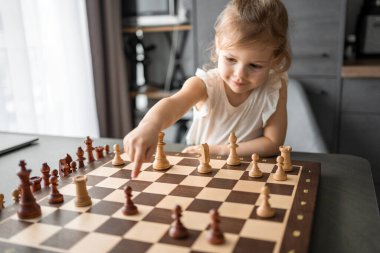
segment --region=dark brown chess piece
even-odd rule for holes
[[[86,151],[88,155],[88,161],[86,162],[91,163],[95,161],[93,154],[93,151],[94,149],[92,145],[93,141],[88,135],[84,143],[86,144],[85,152]]]
[[[107,143],[105,146],[104,144],[104,148],[106,156],[110,154],[110,147]]]
[[[50,168],[46,162],[42,164],[41,172],[42,174],[42,178],[44,183],[44,187],[48,187],[50,183],[49,181],[50,175]]]
[[[104,148],[101,146],[99,146],[95,148],[96,155],[96,159],[99,160],[103,158],[104,156],[103,157],[103,152]]]
[[[73,160],[71,156],[67,153],[65,158],[64,158],[66,162],[66,163],[70,165],[70,164]]]
[[[71,173],[71,169],[69,164],[66,163],[64,166],[63,171],[63,176],[66,177]]]
[[[70,164],[71,170],[73,172],[75,172],[77,169],[77,163],[74,161],[73,160]]]
[[[50,194],[48,198],[48,202],[51,204],[56,204],[64,202],[64,198],[62,194],[59,193],[58,188],[58,172],[55,168],[52,172],[52,176],[50,178],[51,190]]]
[[[124,188],[124,190],[126,198],[126,202],[124,206],[122,211],[124,215],[134,215],[138,213],[138,209],[137,208],[134,204],[131,198],[132,198],[132,188],[129,186],[128,186]]]
[[[77,151],[76,155],[77,153],[78,168],[83,168],[84,166],[84,162],[83,162],[86,158],[84,156],[84,152],[82,148],[80,147],[78,147]]]
[[[34,192],[41,190],[41,182],[42,178],[37,176],[33,177],[30,178],[31,187],[31,191]]]
[[[223,244],[225,241],[224,235],[220,229],[220,217],[218,211],[215,209],[211,209],[209,213],[210,215],[211,221],[210,228],[208,231],[207,239],[209,242],[209,243],[217,245],[219,244]]]
[[[26,169],[26,164],[24,160],[21,160],[19,164],[21,168],[21,169],[17,174],[21,181],[20,187],[21,191],[21,194],[19,207],[17,213],[19,218],[22,219],[31,219],[36,218],[41,216],[41,209],[39,205],[37,204],[35,199],[31,191],[30,186],[30,176],[31,170]]]
[[[189,236],[189,232],[188,231],[184,226],[180,220],[180,219],[182,215],[182,210],[180,205],[176,205],[174,209],[172,211],[172,217],[174,220],[169,231],[169,235],[174,239],[183,239],[188,237]]]

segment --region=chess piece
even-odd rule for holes
[[[49,187],[50,181],[49,183],[50,173],[50,168],[46,162],[42,164],[41,173],[42,173],[42,177],[44,184],[44,188]]]
[[[209,163],[210,161],[209,147],[207,143],[203,144],[202,143],[200,147],[201,155],[199,158],[200,165],[197,168],[198,173],[202,173],[203,174],[212,172],[212,168]]]
[[[283,160],[284,160],[282,156],[278,156],[276,160],[277,162],[276,167],[277,165],[277,169],[274,175],[273,176],[274,180],[280,181],[284,181],[287,180],[287,176],[283,169]]]
[[[78,207],[84,207],[88,206],[92,204],[91,198],[89,197],[88,192],[86,186],[87,177],[83,175],[78,175],[80,176],[75,176],[73,179],[73,181],[76,185],[76,194],[75,205]]]
[[[275,212],[271,207],[269,203],[269,198],[270,198],[269,194],[270,194],[268,186],[263,186],[265,187],[262,187],[260,196],[261,202],[260,206],[257,208],[256,213],[259,217],[265,218],[269,218],[274,216],[275,214]]]
[[[63,168],[63,176],[66,177],[71,173],[71,169],[69,164],[66,163]]]
[[[169,236],[173,238],[174,239],[183,239],[188,237],[189,236],[189,232],[188,231],[184,226],[180,220],[180,219],[182,215],[182,210],[180,205],[176,205],[174,209],[172,211],[172,217],[174,221],[171,226],[169,232]]]
[[[106,156],[110,154],[110,148],[108,144],[107,144],[103,146],[105,147],[104,148]]]
[[[65,159],[60,159],[59,162],[59,169],[58,167],[59,175],[61,175],[61,177],[64,172],[64,167],[66,164],[66,159],[64,158]]]
[[[225,241],[224,235],[220,229],[220,217],[218,211],[215,209],[211,209],[209,213],[210,214],[211,222],[210,227],[208,231],[207,238],[208,242],[215,245],[223,244]]]
[[[30,179],[31,187],[31,191],[34,192],[41,190],[41,182],[42,178],[40,177],[34,176],[36,177],[31,177]]]
[[[281,146],[279,147],[281,154],[281,155],[284,159],[283,166],[283,168],[285,172],[289,172],[293,170],[293,167],[291,161],[291,155],[292,147],[290,146]]]
[[[88,135],[84,142],[86,145],[85,151],[87,152],[88,156],[88,164],[94,162],[95,160],[93,155],[93,151],[94,149],[92,145],[93,141]]]
[[[30,184],[30,175],[31,171],[30,169],[26,169],[26,164],[24,160],[21,160],[19,164],[21,168],[21,169],[17,174],[21,181],[20,187],[21,193],[20,202],[19,207],[17,211],[18,217],[21,219],[31,219],[36,218],[41,216],[41,209],[39,205],[37,204],[32,192],[31,193]]]
[[[163,141],[165,134],[162,132],[160,132],[158,137],[158,141],[156,151],[155,159],[153,163],[153,168],[156,170],[164,170],[169,169],[171,165],[170,164],[166,157],[166,155],[164,151],[164,147],[166,143]]]
[[[232,132],[229,137],[230,148],[230,152],[227,160],[227,164],[230,165],[234,166],[236,165],[240,165],[241,162],[237,154],[237,152],[236,150],[238,146],[236,143],[237,142],[237,138],[233,132]]]
[[[126,202],[124,206],[122,211],[124,215],[134,215],[138,213],[138,209],[137,208],[134,204],[131,198],[132,198],[132,189],[130,186],[126,186],[124,190],[126,197]]]
[[[0,194],[0,211],[5,208],[4,203],[5,203],[4,199],[4,195],[2,194]]]
[[[251,158],[252,158],[252,167],[249,172],[249,176],[255,178],[263,177],[262,176],[263,174],[258,165],[259,157],[256,153],[254,153]]]
[[[56,204],[64,202],[64,198],[62,194],[59,193],[58,188],[58,172],[56,169],[52,171],[52,175],[49,180],[51,185],[51,190],[50,194],[48,198],[48,203],[52,204]]]
[[[96,158],[98,160],[102,159],[104,156],[103,157],[103,152],[104,148],[101,146],[99,146],[95,148]]]
[[[115,154],[113,159],[112,161],[112,165],[117,166],[124,165],[125,163],[126,162],[122,159],[120,154],[121,154],[120,148],[119,144],[114,144],[113,148],[114,150],[114,154]]]
[[[71,171],[74,172],[77,170],[77,163],[74,161],[73,160],[70,164]]]
[[[14,202],[14,203],[18,203],[20,199],[20,191],[19,189],[15,189],[12,193],[12,198]]]
[[[77,151],[76,155],[77,153],[78,168],[83,168],[84,166],[84,162],[83,162],[86,158],[84,156],[84,152],[82,148],[80,147],[78,147]]]
[[[67,153],[65,158],[64,158],[66,162],[66,164],[70,165],[70,164],[73,160],[71,156]]]

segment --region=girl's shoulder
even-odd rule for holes
[[[270,71],[266,86],[268,90],[279,90],[282,86],[283,83],[287,85],[288,83],[288,76],[287,72],[283,72],[279,73],[274,71]]]
[[[208,70],[205,70],[198,68],[196,71],[195,75],[204,81],[205,85],[208,87],[212,86],[221,81],[221,79],[218,71],[216,68]]]

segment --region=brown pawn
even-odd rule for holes
[[[101,146],[99,146],[95,148],[96,155],[96,159],[99,160],[103,158],[104,156],[103,157],[103,152],[104,148]]]
[[[215,209],[211,209],[209,213],[211,218],[211,221],[210,228],[208,231],[207,239],[209,242],[210,243],[216,245],[223,244],[225,241],[224,235],[220,229],[220,224],[219,226],[220,220],[220,219],[218,211]]]
[[[132,198],[132,189],[130,186],[126,186],[124,190],[126,198],[126,202],[124,206],[122,211],[124,215],[134,215],[138,213],[138,209],[137,208],[134,204],[131,198]]]
[[[71,171],[74,172],[77,170],[77,163],[74,161],[73,160],[70,164]]]
[[[189,236],[189,232],[188,231],[184,226],[180,220],[180,219],[182,215],[182,210],[180,206],[181,205],[176,205],[174,209],[172,211],[172,217],[174,220],[169,231],[169,235],[174,239],[183,239],[188,237]]]
[[[84,142],[86,145],[85,151],[87,152],[88,156],[88,164],[94,162],[95,160],[93,155],[93,151],[94,149],[92,145],[93,141],[88,135],[86,139]]]
[[[46,162],[42,164],[42,166],[41,170],[40,170],[42,174],[42,178],[44,183],[44,187],[48,187],[50,182],[49,183],[50,173],[50,168]]]
[[[86,158],[84,156],[84,152],[82,148],[80,147],[78,147],[77,151],[76,155],[77,153],[78,168],[83,168],[84,166],[84,162],[83,162]]]
[[[15,189],[12,193],[12,198],[15,203],[18,203],[20,199],[20,191],[19,189]]]
[[[21,181],[20,187],[21,193],[20,202],[19,207],[17,213],[19,218],[22,219],[31,219],[36,218],[41,216],[41,207],[37,204],[35,199],[31,191],[30,186],[30,176],[31,170],[26,169],[26,164],[24,160],[21,160],[19,164],[21,168],[21,169],[17,174]]]
[[[48,198],[48,203],[52,204],[56,204],[64,202],[64,198],[62,194],[59,193],[58,188],[58,172],[55,168],[52,172],[52,175],[49,180],[51,185],[51,190],[50,194]]]
[[[105,154],[108,155],[110,154],[110,147],[107,143],[106,145],[104,145]]]
[[[41,182],[42,178],[40,177],[34,176],[36,177],[31,177],[30,179],[31,187],[31,191],[34,192],[41,190]]]

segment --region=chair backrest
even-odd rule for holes
[[[285,144],[292,146],[293,151],[317,153],[328,153],[328,150],[318,125],[311,107],[304,89],[301,83],[294,79],[289,79],[287,108],[288,114],[288,126]]]

